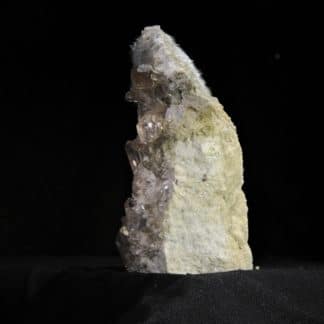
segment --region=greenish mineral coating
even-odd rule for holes
[[[252,269],[252,255],[248,243],[247,203],[242,189],[243,181],[243,166],[242,153],[235,127],[219,102],[212,95],[192,62],[169,35],[165,34],[158,26],[146,27],[133,46],[133,67],[131,75],[132,83],[131,89],[127,96],[129,100],[137,103],[138,109],[137,138],[126,143],[126,149],[134,175],[132,191],[132,196],[125,203],[126,216],[122,220],[123,224],[117,238],[117,245],[125,265],[129,271],[174,273],[203,273],[241,269]]]

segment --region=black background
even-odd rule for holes
[[[123,202],[130,194],[132,177],[124,149],[124,142],[135,137],[136,107],[125,102],[124,96],[129,87],[130,46],[144,26],[158,24],[175,39],[195,62],[215,95],[221,102],[237,127],[244,154],[245,178],[244,189],[248,198],[250,242],[256,261],[274,256],[324,259],[321,235],[322,213],[315,208],[320,201],[318,191],[312,187],[318,176],[319,164],[317,157],[321,148],[315,144],[315,110],[320,108],[304,102],[306,88],[310,80],[307,76],[310,69],[308,35],[304,28],[305,19],[296,16],[292,7],[287,12],[273,1],[264,1],[241,5],[230,3],[226,6],[215,3],[207,4],[167,4],[152,1],[148,3],[120,4],[120,6],[89,3],[57,5],[45,3],[1,4],[0,19],[1,23],[0,82],[1,109],[0,228],[0,255],[118,255],[114,242],[123,212]]]

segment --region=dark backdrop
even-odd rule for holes
[[[239,6],[232,4],[225,6],[200,3],[171,5],[153,1],[146,4],[110,4],[106,6],[91,3],[59,6],[44,3],[1,4],[0,19],[1,23],[0,82],[1,109],[0,228],[0,255],[118,255],[114,242],[123,212],[123,202],[130,193],[132,177],[124,150],[125,140],[135,137],[136,107],[125,102],[124,96],[129,87],[129,72],[131,67],[129,47],[145,25],[158,24],[176,40],[195,62],[215,95],[221,102],[237,127],[245,158],[245,189],[249,207],[250,244],[257,260],[271,256],[324,258],[321,240],[321,214],[315,207],[318,195],[312,185],[318,169],[314,139],[314,120],[312,106],[305,106],[301,99],[308,81],[305,75],[309,67],[305,57],[308,38],[302,31],[303,20],[295,19],[293,10],[286,12],[272,1]]]

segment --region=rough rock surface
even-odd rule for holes
[[[247,203],[242,189],[243,179],[242,153],[235,127],[219,102],[210,92],[191,60],[176,44],[172,38],[161,30],[159,26],[145,28],[140,36],[132,47],[133,68],[131,74],[132,87],[127,96],[129,100],[137,103],[138,109],[137,138],[126,143],[126,149],[134,175],[132,195],[125,203],[126,216],[122,220],[123,225],[118,233],[117,245],[128,271],[179,273],[202,273],[252,268],[252,256],[248,243]]]

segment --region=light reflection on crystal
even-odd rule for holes
[[[162,116],[158,116],[151,114],[147,114],[142,116],[143,117],[139,119],[137,126],[137,131],[139,138],[142,143],[148,143],[152,142],[158,138],[161,134],[163,130],[162,123],[161,118],[162,120]]]

